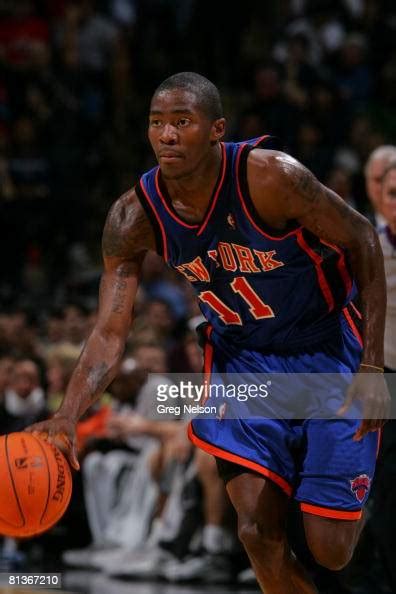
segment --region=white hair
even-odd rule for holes
[[[367,160],[365,167],[365,175],[367,175],[370,166],[374,161],[381,160],[385,161],[386,166],[387,165],[396,159],[396,145],[381,145],[372,151]]]

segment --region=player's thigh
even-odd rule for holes
[[[270,480],[258,474],[248,472],[244,472],[233,478],[226,485],[227,491],[238,517],[238,532],[240,540],[248,547],[260,546],[264,542],[279,542],[284,540],[286,529],[286,519],[288,504],[288,497],[281,489]]]
[[[310,550],[316,561],[321,565],[329,569],[336,570],[342,569],[351,559],[362,528],[364,520],[363,517],[359,520],[344,520],[322,517],[303,512],[303,519],[307,543]]]

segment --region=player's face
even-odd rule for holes
[[[198,108],[195,94],[184,90],[176,90],[162,91],[153,97],[150,110],[148,136],[164,177],[170,179],[179,179],[190,175],[198,169],[208,156],[214,145],[224,135],[224,118],[212,121]]]
[[[391,170],[386,176],[383,183],[382,203],[382,207],[383,213],[387,221],[393,224],[396,224],[396,170]]]
[[[367,194],[375,210],[379,210],[380,208],[382,191],[382,178],[387,162],[383,159],[375,159],[370,165],[367,172],[366,181],[366,186]]]

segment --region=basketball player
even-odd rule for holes
[[[98,321],[86,344],[57,414],[50,420],[29,429],[40,432],[65,450],[74,468],[78,468],[75,447],[75,422],[113,380],[128,335],[142,262],[148,250],[156,250],[168,264],[186,276],[196,288],[202,310],[208,321],[206,333],[206,369],[225,371],[357,372],[340,415],[359,397],[363,406],[363,420],[308,421],[301,424],[300,432],[307,445],[302,465],[296,469],[289,449],[294,429],[286,420],[194,420],[189,433],[193,443],[216,456],[232,502],[238,514],[240,535],[262,589],[268,594],[315,593],[316,589],[289,548],[284,532],[288,498],[292,493],[301,502],[308,545],[318,563],[337,570],[349,562],[361,529],[361,511],[368,494],[374,470],[378,431],[387,415],[389,397],[383,377],[383,342],[385,307],[385,284],[382,255],[374,228],[340,198],[318,182],[306,168],[286,154],[271,149],[271,139],[264,137],[241,143],[222,143],[225,126],[219,92],[211,82],[196,73],[179,73],[166,80],[157,88],[151,101],[148,136],[160,166],[144,174],[135,188],[120,197],[110,209],[103,236],[104,271],[101,282]],[[362,335],[357,328],[359,313],[350,301],[355,282],[358,289],[362,308]]]

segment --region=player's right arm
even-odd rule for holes
[[[64,451],[73,467],[78,469],[75,432],[77,421],[102,393],[115,377],[132,321],[132,315],[143,259],[148,250],[155,249],[155,240],[151,226],[133,189],[119,198],[110,209],[103,232],[102,246],[104,269],[101,279],[99,295],[99,304],[97,321],[83,349],[69,383],[63,400],[59,409],[51,419],[31,426],[26,430],[39,433]]]

